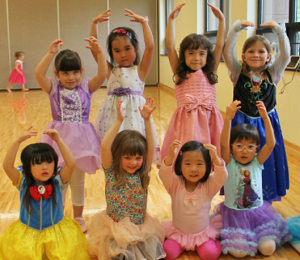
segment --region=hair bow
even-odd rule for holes
[[[196,206],[197,202],[197,196],[195,194],[191,195],[192,194],[187,194],[184,199],[184,203],[186,207],[190,201],[191,201],[194,206]]]
[[[52,193],[52,190],[53,188],[51,184],[50,184],[43,186],[44,185],[37,186],[39,187],[35,186],[30,187],[30,194],[34,200],[39,201],[41,198],[42,195],[44,199],[47,200],[49,199]]]
[[[123,34],[129,37],[129,39],[132,39],[132,37],[131,33],[121,28],[120,29],[114,30],[113,33]]]

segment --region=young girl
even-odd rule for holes
[[[55,59],[55,72],[56,79],[46,77],[46,73],[53,58],[59,51],[63,43],[60,39],[54,41],[50,44],[49,51],[36,68],[35,75],[40,87],[49,95],[51,106],[53,121],[45,129],[54,128],[59,132],[62,139],[70,149],[76,160],[76,167],[70,180],[73,208],[74,219],[80,223],[83,233],[87,230],[86,224],[82,217],[85,196],[84,189],[84,182],[85,172],[92,174],[99,168],[101,163],[100,154],[100,145],[93,125],[88,121],[92,96],[95,91],[100,88],[107,74],[105,55],[95,38],[91,37],[86,39],[90,44],[87,48],[92,49],[96,54],[98,58],[98,73],[95,77],[84,79],[81,83],[81,76],[83,71],[80,58],[76,52],[67,49],[60,52]],[[46,136],[41,138],[41,142],[49,143],[55,150],[59,157],[59,165],[63,164],[63,159],[54,141],[50,138]],[[63,200],[65,201],[65,190]]]
[[[50,145],[42,143],[31,144],[24,148],[21,155],[22,166],[15,168],[14,164],[19,147],[24,140],[37,135],[37,132],[30,131],[31,127],[27,131],[21,134],[12,144],[7,153],[3,162],[3,168],[7,175],[11,180],[13,184],[20,192],[20,199],[21,203],[19,220],[15,221],[0,238],[0,259],[31,259],[38,260],[43,259],[86,260],[90,259],[87,249],[86,240],[77,222],[64,216],[62,202],[62,191],[66,186],[71,175],[75,167],[75,161],[73,155],[64,143],[55,129],[49,129],[43,132],[57,144],[64,159],[66,165],[62,168],[58,168],[58,157],[54,150]]]
[[[173,140],[179,140],[183,143],[194,140],[204,143],[210,143],[217,147],[217,151],[220,157],[220,135],[223,124],[223,120],[219,110],[216,106],[216,92],[214,84],[218,82],[216,73],[222,54],[225,38],[225,20],[221,11],[215,6],[208,4],[219,21],[219,27],[215,49],[212,51],[212,44],[204,35],[191,34],[185,37],[181,43],[178,57],[175,47],[175,37],[174,33],[175,21],[185,3],[183,3],[174,8],[169,17],[166,34],[166,43],[170,65],[174,74],[175,88],[177,103],[177,107],[171,119],[161,150],[161,158],[165,158],[169,152],[169,148]]]
[[[110,259],[119,260],[139,260],[143,259],[154,260],[163,258],[165,255],[163,251],[162,243],[164,238],[164,232],[158,220],[153,218],[146,212],[148,188],[150,179],[149,173],[155,152],[155,137],[150,119],[151,114],[155,108],[151,98],[147,98],[146,102],[143,109],[139,108],[142,117],[145,123],[146,139],[140,132],[133,130],[126,130],[119,132],[120,127],[125,117],[124,109],[122,107],[122,99],[118,100],[116,108],[117,114],[117,118],[115,122],[108,131],[104,137],[101,144],[101,154],[106,182],[105,194],[106,194],[107,209],[93,216],[91,226],[89,230],[88,248],[91,255],[96,256],[101,260],[106,260]]]
[[[120,98],[123,102],[122,105],[125,112],[125,119],[120,127],[120,131],[127,129],[136,130],[145,136],[144,120],[139,113],[139,106],[143,107],[145,103],[145,99],[143,95],[145,80],[151,64],[154,46],[154,42],[151,30],[148,24],[148,18],[138,15],[127,9],[124,10],[128,13],[124,15],[133,18],[129,21],[140,23],[143,29],[145,44],[145,48],[141,63],[139,53],[139,44],[136,33],[130,28],[124,27],[119,27],[112,30],[107,39],[107,49],[111,60],[106,66],[108,70],[107,81],[107,87],[108,91],[107,96],[100,110],[95,123],[95,127],[100,143],[104,136],[113,124],[117,117],[116,104]],[[91,27],[91,36],[97,37],[97,24],[108,20],[110,15],[110,10],[107,11],[94,18]],[[158,163],[160,159],[160,150],[158,138],[156,134],[156,153],[154,159],[154,163]],[[154,123],[151,117],[152,127],[155,129]]]
[[[162,222],[162,226],[164,227],[167,239],[164,243],[164,250],[167,255],[166,260],[176,259],[182,253],[186,250],[196,250],[202,260],[213,260],[218,258],[222,252],[220,242],[216,239],[219,235],[222,222],[219,215],[210,220],[209,213],[211,206],[211,201],[214,196],[224,184],[227,178],[227,171],[224,161],[218,157],[216,147],[210,144],[202,144],[197,141],[190,141],[184,144],[179,151],[178,156],[175,162],[175,175],[172,171],[172,166],[176,151],[181,145],[180,141],[175,140],[171,145],[170,152],[163,162],[160,170],[159,175],[167,191],[171,195],[172,201],[172,210],[173,220],[170,222]],[[215,167],[215,174],[210,175],[211,169],[211,158]]]
[[[18,59],[15,62],[15,67],[11,73],[9,79],[10,84],[9,85],[6,90],[10,93],[12,91],[10,90],[13,84],[21,84],[22,90],[23,91],[27,91],[29,90],[25,88],[26,81],[23,69],[23,61],[25,56],[24,52],[20,51],[19,51],[15,53],[15,57]]]
[[[231,105],[227,107],[223,130],[221,136],[221,150],[222,156],[227,166],[228,174],[228,178],[224,186],[225,192],[225,201],[217,206],[214,210],[215,214],[221,214],[223,221],[223,228],[221,231],[221,242],[223,253],[225,254],[229,253],[238,258],[242,258],[247,255],[254,256],[259,251],[264,255],[269,256],[273,254],[276,248],[276,244],[282,244],[290,239],[290,235],[287,229],[286,223],[274,208],[267,202],[263,201],[262,179],[261,176],[264,163],[270,155],[275,145],[275,139],[271,123],[263,101],[256,101],[257,108],[265,126],[266,138],[266,142],[257,153],[260,146],[260,140],[258,131],[254,126],[246,123],[237,125],[230,131],[232,120],[239,109],[240,101],[234,101]],[[244,188],[241,192],[236,191],[241,184],[239,178],[241,170],[245,176],[242,176]],[[251,189],[244,184],[250,181]]]
[[[228,35],[224,50],[224,58],[227,66],[230,72],[230,77],[234,85],[234,91],[233,100],[241,100],[241,108],[236,114],[232,122],[232,126],[242,123],[247,123],[256,127],[260,135],[261,148],[265,144],[266,136],[264,125],[264,121],[260,116],[259,112],[256,106],[256,101],[259,100],[264,102],[274,130],[276,142],[275,148],[264,164],[264,168],[262,176],[263,200],[273,200],[280,196],[286,196],[286,191],[289,187],[289,180],[288,167],[284,143],[281,130],[278,116],[275,108],[276,104],[276,85],[280,80],[286,67],[289,62],[290,56],[290,48],[289,41],[285,33],[285,26],[282,27],[273,21],[260,25],[263,27],[267,27],[271,28],[278,38],[279,50],[276,56],[274,64],[270,64],[271,58],[271,50],[269,41],[263,36],[258,35],[248,38],[244,44],[242,52],[242,65],[237,59],[235,53],[235,46],[239,31],[255,25],[251,22],[238,20],[233,25]]]

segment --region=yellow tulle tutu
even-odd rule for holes
[[[133,224],[128,217],[118,222],[113,221],[106,213],[105,210],[94,215],[89,228],[88,245],[89,253],[93,256],[97,256],[99,260],[122,259],[124,256],[126,260],[141,260],[145,259],[150,260],[156,260],[166,257],[162,246],[164,239],[164,230],[157,219],[153,218],[147,214],[144,223],[140,225]]]
[[[90,260],[90,257],[87,251],[86,239],[78,223],[70,218],[64,217],[60,222],[42,231],[36,230],[24,224],[19,220],[15,221],[0,238],[0,259],[7,260],[47,260],[45,259],[54,260]]]

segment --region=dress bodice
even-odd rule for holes
[[[206,76],[200,68],[199,70],[188,74],[188,79],[184,80],[180,85],[175,85],[175,89],[177,102],[177,107],[182,107],[188,105],[186,104],[194,103],[197,105],[202,105],[208,109],[210,109],[216,105],[216,92],[215,85],[211,85],[208,80]]]

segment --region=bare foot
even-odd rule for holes
[[[9,89],[11,88],[6,88],[6,89],[9,93],[13,92]]]
[[[21,90],[24,92],[28,91],[30,90],[25,88]]]

